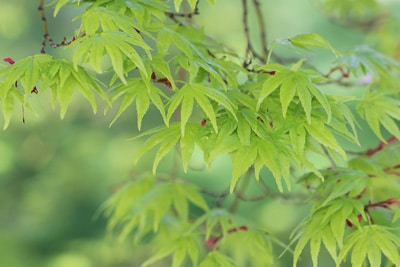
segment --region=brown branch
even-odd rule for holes
[[[50,33],[49,33],[47,21],[44,9],[44,0],[39,0],[38,9],[38,10],[40,14],[43,27],[43,35],[40,52],[41,54],[45,54],[46,53],[45,49],[47,41],[52,48],[57,48],[63,46],[67,46],[69,45],[77,39],[77,36],[73,36],[71,40],[69,42],[65,36],[63,39],[60,43],[55,43],[51,37]],[[84,33],[79,37],[84,37],[86,33]]]
[[[247,0],[242,0],[242,9],[243,7],[242,20],[244,29],[244,33],[246,41],[246,51],[245,60],[242,65],[246,68],[251,64],[253,58],[258,59],[265,64],[267,56],[260,55],[255,49],[251,41],[249,24],[248,21],[248,4]],[[268,51],[266,43],[266,33],[263,18],[260,7],[258,1],[254,0],[252,1],[256,7],[256,12],[259,22],[262,41],[263,53],[264,54],[268,55]]]
[[[381,141],[376,148],[370,149],[365,152],[365,155],[369,157],[373,156],[375,154],[380,151],[386,146],[389,144],[394,142],[398,140],[397,137],[393,136],[385,142]]]
[[[266,59],[268,55],[268,50],[267,37],[265,23],[263,15],[261,10],[261,6],[259,0],[253,0],[253,4],[255,8],[257,18],[260,29],[260,33],[261,43],[263,54],[263,58]]]
[[[40,14],[43,27],[43,37],[41,45],[40,53],[44,54],[46,53],[45,50],[46,43],[47,41],[50,37],[48,29],[47,21],[46,16],[44,10],[44,0],[39,0],[38,9],[38,10]]]
[[[391,206],[400,205],[400,200],[395,198],[390,198],[388,199],[383,201],[372,203],[370,202],[364,206],[364,210],[368,218],[369,222],[369,223],[374,224],[374,220],[369,210],[372,209],[377,208],[381,208],[389,210],[391,209]],[[346,223],[349,227],[353,227],[353,223],[348,219],[347,218]],[[360,213],[357,217],[357,218],[360,223],[362,219],[362,215]]]

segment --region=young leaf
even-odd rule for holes
[[[351,258],[352,266],[361,267],[366,260],[368,259],[372,267],[378,267],[381,263],[380,261],[381,257],[376,255],[382,253],[397,266],[400,266],[400,256],[398,252],[398,248],[400,245],[400,238],[394,234],[386,227],[378,225],[367,225],[359,228],[349,234],[342,249],[339,254],[337,262],[337,267],[342,262],[352,249]]]
[[[312,138],[313,138],[319,143],[324,146],[328,147],[334,150],[340,154],[343,158],[346,158],[346,154],[345,152],[334,136],[331,131],[327,129],[325,125],[322,121],[313,120],[312,119],[311,124],[304,124],[305,128]]]
[[[400,120],[400,101],[388,95],[381,91],[368,91],[358,104],[357,109],[358,113],[365,119],[375,134],[379,138],[383,141],[385,140],[381,133],[380,126],[381,125],[390,133],[400,138],[400,130],[395,121],[396,120]]]
[[[313,33],[309,33],[311,34],[301,34],[294,37],[288,39],[292,45],[305,49],[308,47],[314,47],[328,49],[332,51],[335,55],[338,58],[341,54],[337,50],[333,48],[329,42],[323,37],[320,35]]]
[[[209,88],[204,85],[200,84],[187,84],[182,87],[171,99],[169,105],[167,115],[167,120],[169,121],[176,110],[181,103],[181,132],[184,137],[185,131],[185,127],[193,111],[194,105],[194,99],[210,121],[213,127],[215,132],[218,132],[217,122],[216,118],[216,114],[213,106],[211,100],[215,101],[231,112],[234,117],[236,117],[234,110],[233,105],[228,98],[216,89]]]
[[[231,159],[233,167],[232,173],[232,177],[230,185],[230,192],[233,192],[236,185],[239,179],[252,165],[256,158],[257,154],[257,145],[253,144],[249,146],[243,146],[238,150],[232,153],[231,154]]]
[[[365,75],[369,73],[373,73],[373,78],[379,77],[384,78],[389,78],[390,72],[395,71],[400,72],[400,65],[397,61],[367,46],[360,46],[351,50],[346,53],[342,57],[338,58],[338,64],[347,67],[354,75],[359,75],[361,71],[361,75]]]
[[[72,44],[77,47],[73,59],[74,65],[77,69],[78,63],[88,62],[93,66],[96,71],[100,72],[102,71],[99,60],[103,55],[99,53],[106,53],[110,58],[113,69],[120,79],[126,84],[124,62],[128,58],[138,68],[143,78],[147,80],[149,75],[141,57],[142,57],[133,47],[134,45],[138,45],[147,52],[148,57],[149,56],[148,52],[150,48],[144,43],[138,43],[136,38],[134,38],[126,33],[115,31],[109,31],[98,34],[86,35],[85,37],[79,38],[80,39]]]
[[[292,68],[284,68],[281,71],[277,71],[273,76],[268,78],[264,83],[261,91],[258,97],[257,110],[259,110],[261,105],[265,99],[275,91],[280,89],[280,99],[283,117],[286,118],[286,116],[289,104],[293,102],[294,95],[297,95],[306,115],[308,123],[311,123],[312,104],[312,98],[314,97],[321,104],[322,108],[326,111],[328,119],[327,118],[328,123],[331,119],[332,111],[329,102],[326,97],[315,85],[312,80],[313,77],[316,77],[316,73],[305,70],[297,70],[297,66]],[[261,68],[269,71],[272,67],[268,64]],[[301,63],[303,61],[299,61],[297,65]]]
[[[0,98],[2,106],[2,112],[4,121],[3,126],[3,130],[7,129],[11,120],[12,115],[14,111],[15,101],[15,99],[20,100],[21,103],[23,103],[23,95],[15,88],[14,88],[10,90]],[[18,96],[19,94],[19,97],[15,97]]]
[[[121,115],[132,103],[136,101],[136,110],[138,115],[137,122],[138,129],[140,130],[143,118],[146,113],[147,113],[150,103],[154,104],[159,111],[165,123],[166,121],[165,108],[162,99],[168,97],[157,87],[151,82],[149,88],[143,79],[138,78],[132,78],[127,81],[126,85],[121,85],[115,92],[111,98],[113,102],[118,98],[123,95],[124,95],[121,105],[110,126],[114,124],[115,122]]]

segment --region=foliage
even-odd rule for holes
[[[218,44],[193,22],[199,13],[199,1],[128,1],[108,0],[96,1],[54,0],[54,16],[69,6],[83,7],[79,20],[80,26],[71,40],[55,44],[47,31],[43,1],[38,2],[44,25],[42,53],[17,60],[6,58],[0,72],[0,97],[5,129],[9,125],[16,102],[32,111],[30,103],[47,91],[51,93],[54,105],[58,103],[62,119],[76,90],[87,99],[96,113],[98,102],[105,102],[108,110],[113,105],[118,107],[113,123],[131,106],[136,105],[136,124],[140,131],[149,110],[154,106],[160,114],[161,124],[134,137],[147,139],[134,158],[136,163],[147,153],[153,153],[152,172],[139,175],[113,195],[101,208],[109,220],[109,229],[124,239],[132,236],[137,244],[151,243],[157,251],[141,265],[148,266],[165,257],[170,257],[174,266],[268,266],[279,260],[277,250],[283,247],[293,253],[293,266],[297,265],[304,249],[309,243],[313,267],[317,266],[320,249],[324,246],[338,267],[349,257],[352,266],[361,266],[368,261],[371,266],[382,266],[382,256],[394,266],[400,266],[399,249],[400,164],[399,131],[400,109],[399,90],[400,62],[368,46],[360,46],[342,53],[318,33],[304,34],[273,41],[269,47],[262,41],[263,54],[258,53],[249,37],[247,1],[243,1],[243,19],[247,48],[246,58]],[[282,195],[287,191],[304,194],[305,203],[311,206],[308,216],[293,232],[290,243],[285,245],[260,225],[245,218],[237,209],[238,203]],[[200,150],[208,167],[220,156],[229,155],[232,165],[232,175],[227,189],[220,192],[202,188],[198,182],[185,180],[184,173],[191,171],[190,162],[196,150]],[[336,1],[320,1],[324,11],[337,18],[343,18],[365,28],[367,14],[379,14],[379,5],[374,1],[349,1],[354,3],[340,3]],[[368,126],[380,141],[377,148],[358,153],[347,151],[346,142],[360,146],[360,125]],[[330,54],[329,71],[326,75],[307,58],[307,53],[318,54],[322,50]],[[362,88],[362,97],[326,93],[325,89],[329,85],[346,88]],[[71,58],[58,58],[44,53],[47,42],[54,47],[62,47],[72,54]],[[181,161],[183,174],[175,163],[169,171],[159,170],[160,161],[170,156]],[[246,196],[248,183],[254,183],[263,193],[258,196]],[[278,49],[297,51],[301,58],[285,58]],[[259,1],[252,1],[259,20],[263,24]],[[313,155],[331,162],[327,167],[312,159]],[[224,202],[229,195],[235,198],[231,204]],[[346,13],[351,4],[357,7],[354,12]],[[260,27],[262,39],[267,37],[264,28]],[[270,188],[271,180],[276,184],[277,192]]]

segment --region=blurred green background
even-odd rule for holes
[[[32,94],[32,103],[37,114],[25,109],[26,124],[22,123],[22,110],[18,106],[10,126],[6,131],[0,132],[0,267],[88,267],[137,266],[152,252],[146,247],[137,248],[128,241],[118,242],[106,233],[106,220],[100,216],[95,216],[101,203],[122,183],[137,173],[150,168],[152,162],[143,160],[138,168],[131,163],[141,142],[127,140],[137,134],[134,107],[129,108],[111,129],[107,127],[116,111],[112,110],[105,116],[100,112],[94,116],[88,104],[76,98],[63,121],[59,119],[57,108],[51,108],[51,96],[44,94],[39,97]],[[324,35],[337,49],[344,50],[365,42],[390,50],[398,39],[388,34],[382,39],[367,38],[360,30],[336,25],[324,16],[312,0],[282,0],[277,1],[261,1],[266,20],[269,41],[278,38],[284,38],[303,33],[315,32]],[[42,27],[37,8],[37,1],[27,0],[0,0],[0,58],[10,57],[16,60],[39,52],[42,38]],[[244,53],[245,43],[242,31],[241,0],[218,0],[214,7],[202,1],[200,8],[200,15],[195,21],[204,26],[205,31],[215,39],[240,53]],[[267,229],[286,240],[294,227],[302,217],[307,207],[301,208],[290,203],[279,201],[267,201],[242,205],[241,210],[263,223]],[[46,9],[51,34],[56,42],[64,36],[71,37],[78,23],[70,20],[79,13],[72,7],[66,7],[56,18],[52,18],[52,8]],[[202,179],[203,183],[223,188],[230,174],[228,160],[222,157],[209,171],[190,171],[187,179]],[[160,121],[156,111],[152,110],[144,119],[146,129]],[[333,60],[322,53],[321,58],[315,58],[315,63],[328,70],[329,66],[323,60]],[[64,55],[64,50],[47,48],[48,52],[56,56]],[[192,167],[202,167],[201,158],[194,157]],[[289,256],[275,266],[286,266],[291,265]],[[383,1],[388,5],[398,9],[398,1]],[[252,38],[259,38],[256,30],[251,30]],[[321,262],[328,257],[325,253],[321,258]],[[253,15],[251,25],[256,26]],[[364,138],[368,140],[371,136],[367,133]],[[157,266],[167,266],[160,262]],[[306,259],[303,266],[308,266]],[[385,28],[390,34],[391,29]]]

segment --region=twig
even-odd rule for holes
[[[207,189],[202,188],[201,192],[207,195],[212,197],[217,198],[216,205],[218,207],[222,207],[223,202],[229,194],[229,188],[228,186],[225,190],[218,192],[214,192]]]
[[[49,42],[50,47],[55,48],[57,48],[63,46],[67,46],[74,42],[78,37],[74,35],[69,42],[65,36],[63,39],[60,43],[55,43],[51,37],[50,33],[49,33],[47,21],[44,9],[44,0],[39,0],[38,9],[38,10],[40,14],[43,27],[43,37],[41,45],[40,54],[45,54],[46,53],[45,49],[47,41]],[[84,37],[86,33],[82,33],[79,37]]]
[[[263,54],[263,58],[267,58],[268,54],[269,50],[268,52],[267,36],[266,31],[264,18],[261,10],[261,6],[259,1],[257,0],[253,0],[253,2],[255,9],[258,22],[260,29],[260,35],[262,48]]]
[[[247,201],[251,202],[255,201],[254,202],[263,200],[269,195],[266,191],[258,195],[250,196],[245,196],[243,193],[239,192],[236,193],[237,198],[238,198],[243,201]]]
[[[376,148],[370,149],[365,152],[365,155],[369,157],[373,156],[373,155],[382,150],[385,146],[389,144],[397,141],[398,140],[397,137],[393,136],[385,142],[381,141]]]
[[[326,155],[330,162],[332,166],[330,167],[337,167],[337,166],[336,162],[335,162],[330,154],[324,145],[321,145],[321,147],[325,155]]]
[[[244,194],[247,188],[251,178],[254,173],[254,169],[251,166],[244,176],[239,187],[234,199],[229,210],[231,213],[235,213],[237,210],[240,203],[240,200],[239,195]]]
[[[287,201],[292,201],[297,203],[298,204],[303,204],[306,200],[310,198],[310,195],[308,194],[300,194],[302,193],[294,194],[287,194],[275,192],[271,191],[270,189],[263,179],[260,179],[260,184],[262,187],[265,195],[272,199],[279,199]]]
[[[255,51],[251,42],[249,26],[248,21],[248,13],[247,0],[242,0],[243,11],[242,18],[244,28],[244,32],[246,41],[246,51],[245,60],[242,65],[246,68],[251,64],[252,58],[253,57],[258,59],[264,63],[265,59]]]
[[[194,16],[200,14],[198,6],[199,4],[199,0],[198,0],[195,5],[194,11],[186,13],[173,12],[165,11],[164,13],[171,19],[175,22],[179,24],[179,25],[183,25],[182,24],[177,18],[178,17],[190,19]]]
[[[40,14],[43,27],[43,38],[42,40],[40,53],[45,54],[45,48],[47,40],[50,39],[47,22],[46,16],[44,10],[44,0],[39,0],[38,9],[38,10]]]

